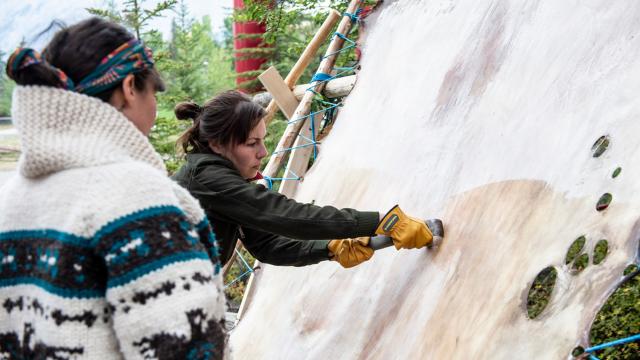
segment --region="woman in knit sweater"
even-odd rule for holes
[[[176,106],[176,116],[180,119],[191,119],[195,122],[179,141],[187,155],[187,163],[172,177],[199,200],[212,224],[221,249],[221,260],[223,264],[231,259],[238,237],[250,253],[262,262],[278,265],[302,266],[330,259],[339,262],[344,268],[355,266],[371,258],[374,252],[368,245],[371,236],[376,234],[391,236],[396,248],[419,248],[431,244],[434,238],[439,241],[444,234],[439,220],[424,221],[407,216],[396,206],[383,216],[378,213],[299,203],[265,187],[249,182],[261,178],[259,168],[262,160],[267,154],[264,142],[266,127],[263,119],[265,110],[237,91],[228,91],[213,98],[202,107],[194,103],[183,103]]]
[[[155,120],[156,105],[155,92],[164,89],[153,63],[151,51],[121,26],[94,18],[59,31],[40,55],[32,49],[18,48],[9,59],[6,72],[18,85],[13,95],[12,116],[19,132],[22,148],[17,174],[0,188],[0,305],[0,358],[86,358],[90,359],[151,358],[179,359],[222,358],[226,339],[221,324],[224,308],[217,244],[204,215],[196,200],[168,178],[163,163],[146,138]]]

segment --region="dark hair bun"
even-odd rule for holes
[[[203,108],[194,102],[181,102],[175,106],[174,111],[177,119],[184,120],[195,120],[202,112]]]
[[[8,68],[12,65],[8,63],[6,68],[6,72],[9,78],[14,81],[19,85],[37,85],[57,87],[61,87],[65,86],[61,82],[54,69],[44,64],[40,63],[12,71]]]

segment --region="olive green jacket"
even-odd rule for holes
[[[242,178],[231,162],[219,155],[212,152],[188,154],[186,163],[171,177],[198,199],[212,225],[221,251],[220,260],[224,265],[231,257],[239,237],[248,251],[261,262],[277,265],[303,266],[329,259],[328,240],[373,235],[377,226],[379,218],[379,212],[362,212],[352,209],[338,209],[334,207],[299,203],[265,187]]]

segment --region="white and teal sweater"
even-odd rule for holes
[[[17,88],[13,95],[12,115],[20,134],[22,153],[18,164],[19,173],[0,187],[0,359],[110,359],[133,358],[156,359],[197,359],[222,358],[226,338],[223,330],[224,302],[215,238],[197,201],[167,177],[163,163],[146,138],[116,109],[98,99],[50,87],[28,86]]]

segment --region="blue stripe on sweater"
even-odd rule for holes
[[[124,285],[150,273],[172,264],[180,262],[184,262],[198,259],[209,260],[209,256],[203,251],[190,251],[171,255],[136,268],[124,275],[109,279],[107,284],[108,288],[111,288]],[[0,288],[21,285],[34,285],[39,287],[50,293],[66,298],[99,298],[105,296],[105,292],[101,290],[87,290],[62,288],[54,285],[46,280],[35,277],[26,276],[24,277],[18,277],[0,280]]]
[[[63,232],[50,229],[44,229],[40,230],[21,230],[4,232],[0,232],[0,242],[4,241],[15,240],[40,239],[55,240],[65,244],[86,248],[90,248],[92,245],[90,239]]]
[[[159,215],[172,214],[180,215],[184,216],[184,212],[180,209],[174,206],[158,206],[142,210],[125,216],[111,222],[102,227],[95,235],[92,243],[93,247],[97,245],[101,238],[129,223],[140,220]]]
[[[191,251],[171,255],[170,255],[152,262],[137,267],[125,274],[114,278],[110,278],[107,283],[107,287],[111,288],[124,285],[152,272],[174,263],[198,259],[211,260],[205,251]]]
[[[83,299],[94,298],[101,298],[105,296],[104,290],[76,289],[69,289],[56,286],[45,280],[35,277],[24,276],[26,277],[18,277],[0,280],[0,288],[22,285],[33,285],[41,288],[50,293],[66,298],[79,298]]]

